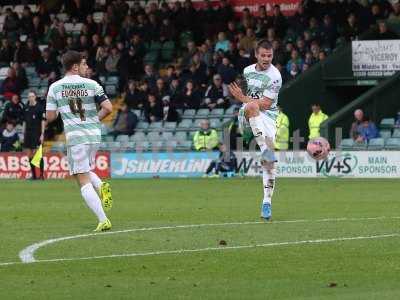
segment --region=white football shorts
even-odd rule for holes
[[[69,171],[70,175],[80,174],[89,172],[95,168],[95,162],[96,154],[99,148],[99,144],[78,144],[80,145],[68,146],[67,149],[67,155],[69,167]]]

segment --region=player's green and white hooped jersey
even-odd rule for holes
[[[282,85],[282,80],[281,75],[279,71],[276,67],[271,64],[269,68],[264,71],[256,71],[256,64],[252,64],[244,69],[243,74],[246,81],[247,87],[246,95],[254,99],[260,99],[264,97],[267,97],[272,100],[272,104],[270,110],[262,112],[275,121],[279,113],[277,108],[278,98],[278,94],[280,89]]]
[[[99,120],[96,104],[99,104],[108,99],[100,85],[96,81],[76,75],[68,75],[63,78],[55,82],[50,86],[47,97],[46,111],[58,111],[61,115],[64,125],[67,145],[70,146],[81,144],[101,143],[101,124]]]

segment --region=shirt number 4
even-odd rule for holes
[[[69,98],[68,101],[71,112],[75,115],[79,115],[81,121],[85,121],[86,119],[85,114],[85,110],[83,106],[83,102],[81,98]]]

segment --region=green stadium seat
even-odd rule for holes
[[[183,115],[183,111],[185,110],[182,109],[176,109],[176,110],[181,117]]]
[[[193,33],[190,31],[185,31],[181,33],[179,37],[179,43],[181,47],[182,48],[186,48],[189,41],[193,40]]]
[[[177,125],[177,123],[175,122],[165,122],[163,128],[163,130],[172,131],[174,131],[176,129]]]
[[[138,143],[136,143],[135,150],[138,152],[144,152],[150,150],[150,143],[147,141],[142,141]]]
[[[220,128],[221,124],[221,123],[220,119],[214,118],[210,119],[209,118],[210,126],[210,127],[216,129]]]
[[[151,130],[155,130],[155,129],[159,131],[160,130],[162,129],[163,125],[163,123],[161,122],[154,122],[150,123],[150,124],[148,129]]]
[[[193,123],[191,119],[183,119],[178,125],[178,129],[185,130],[186,130],[192,127]]]
[[[144,132],[136,132],[135,134],[130,137],[130,141],[132,141],[133,142],[146,140],[146,136]]]
[[[162,44],[161,53],[161,58],[163,62],[171,62],[174,58],[175,49],[175,45],[173,41],[167,41]]]
[[[152,131],[148,133],[146,137],[148,141],[156,141],[161,140],[161,137],[158,131]]]
[[[201,108],[203,109],[199,109],[196,114],[195,117],[198,118],[207,118],[209,116],[210,112],[210,110],[209,109]]]
[[[115,141],[120,142],[128,142],[129,140],[129,135],[118,135],[115,140]]]
[[[107,84],[112,85],[117,85],[119,81],[119,78],[116,76],[108,76],[106,80],[106,84],[109,85]]]
[[[368,143],[364,142],[354,142],[354,143],[351,150],[358,150],[360,151],[365,150],[367,149]]]
[[[186,109],[183,114],[183,118],[193,118],[195,116],[196,112],[194,109]]]
[[[134,146],[135,142],[123,141],[121,142],[120,143],[121,149],[122,151],[126,151],[130,148],[129,145],[132,144],[133,144]]]
[[[354,144],[354,140],[352,139],[342,139],[342,140],[339,147],[342,150],[346,150],[344,151],[352,150],[352,148]]]
[[[27,77],[32,77],[37,76],[36,72],[35,67],[26,67],[25,70]]]
[[[146,131],[148,129],[149,125],[149,123],[145,122],[139,122],[135,129],[137,130],[135,131]]]
[[[395,128],[397,129],[394,129],[392,136],[392,138],[400,138],[400,128]]]
[[[183,151],[187,151],[192,149],[192,141],[180,141],[178,145],[178,149]]]
[[[38,77],[32,77],[30,78],[29,79],[29,84],[28,82],[29,87],[39,87],[40,85],[41,79]]]
[[[106,142],[105,145],[106,143],[106,148],[111,151],[119,151],[121,147],[121,146],[120,142]]]
[[[174,135],[175,140],[182,141],[187,140],[187,133],[186,131],[182,131],[180,132],[176,132],[175,137]]]
[[[113,142],[114,141],[114,137],[110,135],[108,135],[104,137],[104,142]]]
[[[395,119],[393,118],[384,118],[383,120],[382,118],[380,125],[378,126],[382,129],[391,129],[393,128],[395,123]]]
[[[390,150],[400,150],[400,138],[389,138],[388,140],[387,138],[385,145],[385,149]]]
[[[189,140],[191,140],[192,141],[194,136],[197,131],[198,130],[193,130],[188,132],[188,136]]]
[[[151,149],[154,151],[159,151],[163,148],[164,144],[164,141],[160,140],[156,140],[158,141],[151,141]]]
[[[115,85],[106,85],[105,87],[105,91],[107,95],[111,96],[115,96],[117,94],[117,90]]]
[[[213,108],[215,109],[211,110],[210,116],[214,117],[218,117],[220,118],[224,116],[224,110],[219,108]]]
[[[392,135],[390,130],[381,130],[380,132],[380,136],[384,139],[390,138],[391,136]]]
[[[146,54],[144,58],[144,62],[145,64],[149,64],[156,65],[158,61],[158,53],[156,52],[150,52],[146,53]]]
[[[177,150],[178,146],[178,142],[174,140],[167,140],[169,141],[165,141],[165,149],[168,151],[173,151]]]
[[[385,144],[385,140],[382,138],[375,138],[370,140],[369,139],[368,146],[368,150],[381,150],[383,149]]]
[[[225,113],[225,116],[233,116],[234,114],[234,113],[236,106],[232,106],[234,105],[230,106],[227,110],[226,108],[224,115]]]
[[[174,138],[174,136],[172,132],[168,131],[164,131],[161,136],[163,140],[167,141],[175,139]]]

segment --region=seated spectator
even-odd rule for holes
[[[50,55],[50,50],[47,48],[43,50],[42,54],[42,58],[37,62],[36,63],[36,71],[42,80],[43,79],[48,78],[51,72],[55,72],[57,75],[59,72],[58,67],[56,61],[51,60]]]
[[[378,32],[376,37],[375,38],[379,40],[384,40],[399,39],[399,35],[394,32],[389,30],[387,27],[386,21],[384,20],[380,20],[378,23]]]
[[[147,102],[145,105],[144,111],[146,120],[151,123],[161,121],[163,118],[163,108],[160,102],[156,97],[155,95],[150,93],[147,98]]]
[[[110,134],[114,136],[115,137],[122,134],[127,135],[132,135],[136,126],[138,122],[138,116],[131,111],[130,111],[128,106],[124,103],[123,103],[121,107],[118,111],[117,115],[113,123],[113,130]]]
[[[7,76],[5,80],[3,81],[0,89],[0,93],[4,95],[5,100],[9,100],[15,95],[19,95],[21,91],[21,87],[17,77],[16,74],[16,70],[12,67],[10,67],[7,72]]]
[[[254,32],[252,28],[247,28],[246,31],[246,35],[239,40],[239,48],[241,48],[245,50],[245,51],[249,53],[254,51],[254,45],[256,41],[256,38]]]
[[[0,63],[8,63],[13,60],[13,50],[11,45],[8,39],[4,38],[2,40],[2,44],[0,50]]]
[[[147,96],[145,92],[141,90],[139,86],[139,82],[134,81],[130,80],[132,81],[129,81],[127,89],[125,93],[124,101],[130,109],[142,109],[147,99],[146,98]]]
[[[175,77],[170,82],[168,90],[169,100],[174,107],[178,108],[182,108],[183,107],[180,107],[181,98],[180,100],[181,90],[181,84],[179,79]]]
[[[117,73],[117,66],[121,56],[117,48],[115,47],[113,47],[105,62],[105,67],[106,71],[112,75],[118,74]]]
[[[193,81],[189,80],[188,82],[187,80],[185,87],[182,92],[179,98],[179,103],[177,107],[179,108],[188,109],[197,109],[201,106],[200,105],[202,99],[201,94],[198,88],[194,83]]]
[[[219,32],[218,35],[218,40],[216,44],[214,49],[216,52],[220,50],[224,51],[222,52],[227,52],[229,48],[229,41],[226,37],[225,33],[223,32]]]
[[[42,55],[38,47],[32,38],[28,38],[27,40],[26,47],[24,51],[24,53],[25,53],[23,62],[25,62],[29,64],[35,64],[41,59],[41,55]]]
[[[1,123],[5,125],[6,121],[12,120],[13,121],[17,124],[22,125],[24,118],[24,110],[25,106],[24,105],[20,100],[19,96],[15,94],[15,96],[14,94],[9,102],[5,104],[2,121]]]
[[[395,126],[396,128],[400,128],[400,111],[398,111],[397,114],[395,122]]]
[[[375,124],[373,122],[372,123],[368,117],[364,117],[363,121],[362,122],[358,127],[358,134],[359,134],[356,140],[356,142],[366,142],[370,140],[370,139],[377,138],[379,137],[379,133],[377,128]]]
[[[168,96],[167,96],[162,99],[163,107],[163,121],[170,122],[179,122],[180,120],[180,116],[175,107],[170,101],[170,97]]]
[[[222,60],[222,62],[217,69],[217,73],[221,75],[222,81],[223,83],[227,85],[233,82],[235,79],[237,75],[237,74],[233,66],[230,62],[230,60],[226,57],[225,56]]]
[[[244,69],[244,68],[250,65],[252,61],[251,62],[250,56],[245,50],[240,48],[238,54],[239,54],[236,61],[235,62],[235,69],[237,73],[242,74]]]
[[[162,78],[158,78],[156,81],[156,86],[152,91],[152,92],[158,99],[162,99],[166,96],[168,96],[168,90]]]
[[[354,117],[355,119],[351,126],[350,132],[349,133],[349,137],[355,140],[357,139],[359,135],[358,128],[362,123],[364,118],[364,112],[360,109],[358,109],[354,111]]]
[[[86,73],[86,78],[87,78],[91,79],[95,81],[99,84],[102,85],[102,83],[99,78],[98,76],[91,67],[88,67]]]
[[[21,146],[20,139],[19,141],[19,136],[15,128],[16,124],[13,120],[8,120],[4,129],[1,131],[0,136],[0,151],[3,152],[7,152],[16,151],[20,150]]]
[[[169,87],[173,79],[176,78],[175,69],[176,68],[172,65],[168,65],[166,72],[166,73],[162,78],[166,85],[167,86]]]
[[[216,176],[219,176],[220,171],[224,173],[229,172],[235,172],[237,168],[237,159],[235,155],[232,151],[228,150],[226,146],[222,143],[221,142],[218,146],[219,151],[219,155],[218,159],[212,161],[206,171],[206,176],[210,176],[210,173],[214,171]]]
[[[218,135],[216,130],[210,128],[210,124],[208,120],[202,120],[200,123],[200,130],[196,132],[193,138],[193,143],[195,150],[200,151],[204,151],[213,150],[217,149],[218,145]]]
[[[106,75],[106,68],[105,66],[108,54],[104,47],[100,47],[102,46],[98,47],[96,54],[95,63],[95,69],[96,73],[100,75],[100,76],[105,75]]]
[[[190,67],[190,72],[191,72],[190,76],[194,83],[200,86],[206,87],[206,86],[208,79],[207,72],[207,68],[206,64],[202,61],[201,61],[199,53],[197,53],[193,55]]]
[[[293,63],[290,65],[290,69],[286,78],[287,81],[294,80],[296,78],[300,75],[300,71],[297,64]]]
[[[343,29],[343,33],[342,33],[344,37],[347,41],[351,41],[357,39],[361,32],[360,26],[359,25],[356,19],[356,17],[354,13],[350,13],[347,18],[347,22],[344,27]]]
[[[287,72],[290,73],[293,67],[291,66],[294,64],[296,64],[297,68],[295,69],[300,70],[302,69],[303,59],[299,56],[299,52],[295,49],[294,48],[291,52],[291,58],[288,62],[286,68],[287,68]]]
[[[144,74],[142,79],[147,82],[149,87],[151,90],[157,87],[156,86],[157,77],[153,67],[151,64],[146,64],[144,67]]]
[[[228,106],[229,105],[229,101],[228,96],[229,94],[227,86],[222,82],[222,78],[219,74],[215,74],[213,78],[213,82],[207,89],[205,93],[204,98],[202,105],[203,107],[211,109],[216,108],[224,108]]]
[[[14,68],[16,75],[16,79],[18,83],[21,90],[23,90],[27,88],[28,86],[28,81],[25,69],[22,67],[20,63],[16,62],[11,66]]]

